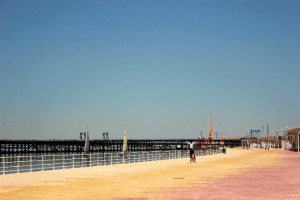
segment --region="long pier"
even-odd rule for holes
[[[51,153],[62,152],[66,153],[83,152],[84,148],[85,142],[84,140],[0,140],[0,154],[12,154],[35,153]],[[188,149],[189,145],[187,142],[194,141],[198,141],[198,139],[129,139],[127,142],[129,151],[144,151],[167,150],[181,150]],[[123,140],[111,139],[113,140],[90,140],[90,152],[103,152],[107,151],[111,152],[118,151],[122,151]],[[214,140],[210,141],[210,145],[202,145],[202,147],[207,148],[219,146],[227,146],[234,147],[241,146],[241,140],[238,139],[234,140]]]

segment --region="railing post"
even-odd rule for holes
[[[138,155],[139,162],[141,162],[141,154],[139,152]]]
[[[55,170],[55,155],[53,155],[53,170]]]
[[[3,169],[2,168],[3,172],[3,175],[5,175],[5,157],[2,157],[2,162],[3,162],[2,167]]]
[[[65,169],[65,164],[64,166],[65,162],[65,155],[63,155],[63,169]]]
[[[74,154],[72,155],[73,161],[72,159],[73,168],[75,168],[75,165]]]
[[[81,166],[83,169],[83,154],[81,154]]]
[[[19,164],[20,160],[19,156],[17,156],[17,173],[19,173],[20,169],[20,162]]]
[[[42,154],[42,171],[44,171],[44,159]]]
[[[30,155],[30,172],[32,172],[32,155]]]
[[[149,159],[148,161],[149,157],[148,159],[149,155],[148,157],[148,151],[146,151],[145,154],[145,159],[148,163]]]
[[[112,153],[110,153],[111,157],[111,166],[113,164],[112,160],[113,158],[112,157]]]
[[[90,155],[90,168],[91,166],[91,161],[92,163],[91,156],[91,152]]]
[[[96,166],[99,166],[98,161],[98,153],[96,153]]]

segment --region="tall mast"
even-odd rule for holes
[[[85,142],[84,153],[89,153],[90,149],[89,139],[89,135],[88,126],[87,128]]]
[[[126,152],[127,150],[127,135],[126,126],[125,124],[124,130],[124,134],[123,147],[123,152]]]
[[[212,142],[213,138],[213,131],[212,124],[211,113],[209,116],[209,133],[208,137],[210,144]]]

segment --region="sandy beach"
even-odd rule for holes
[[[300,171],[295,167],[290,170],[285,170],[285,168],[291,169],[295,164],[300,162],[300,158],[299,154],[282,150],[272,150],[268,151],[257,149],[248,150],[236,149],[228,149],[227,154],[221,154],[197,157],[197,163],[190,163],[188,158],[181,159],[158,161],[139,163],[82,168],[28,173],[4,175],[0,176],[0,190],[1,200],[10,199],[26,200],[39,199],[122,199],[225,199],[257,199],[261,197],[264,199],[276,199],[273,193],[281,194],[280,199],[300,199],[300,194],[290,187],[300,187],[300,178],[293,176],[293,173],[300,175]],[[278,180],[278,190],[272,193],[267,190]],[[294,178],[292,184],[290,179],[285,180],[284,177]],[[243,189],[251,185],[252,190]],[[289,182],[291,186],[286,183],[284,181]],[[268,177],[273,177],[272,181]],[[276,172],[278,169],[281,173]],[[252,195],[249,196],[249,191]],[[272,170],[275,171],[273,175]]]

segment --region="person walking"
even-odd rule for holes
[[[192,142],[192,140],[189,144],[191,145],[189,145],[190,155],[190,163],[196,163],[195,151],[194,146],[196,142]]]

